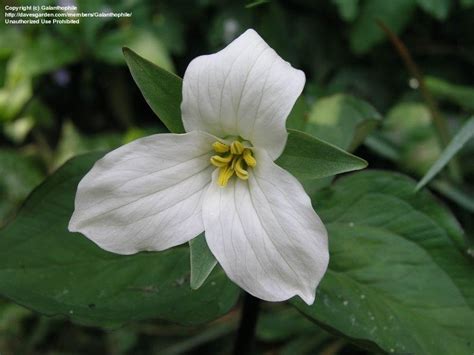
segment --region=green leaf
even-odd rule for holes
[[[343,335],[362,346],[389,353],[440,354],[471,354],[474,349],[474,331],[470,324],[474,324],[474,285],[472,275],[472,261],[462,254],[454,247],[452,235],[462,239],[462,233],[452,215],[445,209],[427,192],[414,193],[414,181],[399,174],[372,171],[354,174],[339,180],[330,189],[320,192],[315,201],[318,211],[328,230],[331,256],[329,268],[317,291],[316,300],[312,306],[308,306],[298,299],[291,300],[298,309],[327,329]]]
[[[146,101],[164,124],[172,133],[183,133],[184,129],[181,117],[180,105],[182,100],[182,80],[177,76],[157,66],[140,56],[130,49],[125,47],[123,51],[124,56],[131,73],[136,83],[140,89]]]
[[[196,290],[201,287],[212,271],[217,264],[217,261],[212,253],[208,247],[204,234],[202,234],[197,237],[189,241],[190,251],[190,263],[191,267],[190,284],[191,288]]]
[[[466,109],[470,110],[474,110],[474,87],[458,85],[450,83],[442,79],[429,76],[425,78],[425,83],[428,89],[438,98],[447,100],[452,102]]]
[[[400,33],[407,25],[410,21],[416,7],[416,0],[399,0],[395,1],[373,0],[366,0],[362,5],[359,16],[352,28],[350,36],[350,44],[353,51],[357,54],[363,54],[368,52],[371,48],[385,39],[384,33],[376,24],[377,19],[381,21],[396,33]]]
[[[206,322],[225,314],[236,302],[239,292],[237,287],[230,282],[221,270],[215,270],[204,285],[196,292],[189,287],[189,249],[185,247],[174,248],[163,252],[145,252],[130,256],[111,254],[101,249],[79,233],[68,233],[67,226],[73,210],[75,191],[79,181],[102,154],[91,153],[70,160],[32,193],[15,220],[0,232],[0,294],[24,306],[48,315],[62,315],[78,322],[92,325],[115,326],[128,321],[157,318],[185,324],[197,324]]]
[[[333,144],[343,149],[353,151],[377,125],[381,119],[380,114],[370,105],[363,101],[348,95],[341,94],[337,94],[319,100],[314,104],[310,112],[308,122],[305,131],[310,134]]]
[[[449,12],[451,5],[451,0],[417,0],[417,4],[425,11],[431,15],[439,20],[445,20]]]
[[[459,129],[458,133],[454,136],[449,144],[441,154],[437,161],[436,161],[416,186],[417,191],[426,185],[435,176],[441,171],[444,167],[458,152],[474,135],[474,115]]]
[[[316,179],[331,176],[345,172],[362,169],[367,166],[367,162],[331,144],[302,132],[294,130],[289,130],[288,140],[283,154],[277,159],[276,163],[296,177],[300,179]]]
[[[342,19],[349,22],[353,21],[357,16],[359,9],[359,0],[332,0],[332,1],[338,8],[339,15],[340,15]]]

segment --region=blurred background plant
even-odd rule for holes
[[[264,0],[248,2],[218,0],[146,1],[131,0],[105,1],[70,0],[60,4],[77,4],[81,11],[107,10],[133,12],[132,18],[112,19],[83,19],[80,25],[22,26],[0,25],[0,226],[5,225],[15,214],[24,199],[45,177],[72,156],[94,150],[108,150],[142,136],[166,130],[145,102],[130,75],[122,55],[121,46],[128,46],[147,59],[181,76],[193,57],[220,49],[249,27],[255,28],[281,56],[306,73],[306,88],[291,115],[287,126],[305,131],[365,158],[372,168],[398,170],[419,180],[439,157],[443,149],[433,122],[433,110],[420,91],[420,81],[405,66],[400,55],[374,20],[379,20],[401,38],[424,75],[424,86],[436,100],[437,112],[447,124],[448,133],[451,138],[474,112],[474,0],[324,0]],[[156,322],[136,323],[114,330],[83,327],[59,318],[43,317],[5,300],[0,300],[0,354],[7,354],[142,354],[221,353],[232,343],[239,313],[233,312],[205,327],[188,328]],[[267,304],[258,324],[258,352],[270,354],[364,354],[368,352],[326,332],[287,306]],[[472,245],[474,201],[473,192],[474,145],[471,139],[456,157],[459,170],[454,175],[447,171],[438,175],[429,186],[454,213],[466,231],[468,245]],[[318,189],[329,181],[304,184],[310,190]],[[11,5],[31,4],[31,1],[7,1]],[[56,4],[37,0],[34,4]]]

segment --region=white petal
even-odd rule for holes
[[[209,162],[214,137],[200,132],[193,132],[181,135],[167,134],[159,134],[140,139],[114,150],[98,161],[84,178],[79,182],[75,203],[75,210],[69,225],[70,231],[80,232],[104,249],[118,254],[130,254],[145,250],[163,250],[183,243],[193,238],[203,231],[202,214],[202,199],[211,179],[213,168]]]
[[[183,89],[183,99],[181,108],[184,126],[187,132],[195,130],[205,131],[220,137],[231,136],[239,136],[251,141],[254,146],[265,149],[274,160],[282,153],[287,137],[285,126],[286,119],[297,98],[302,91],[305,81],[304,72],[292,68],[290,64],[278,56],[253,29],[247,31],[218,53],[198,57],[190,63],[184,76]]]
[[[282,301],[298,295],[308,304],[313,304],[315,296],[315,290],[327,268],[329,258],[326,229],[313,209],[309,198],[298,181],[290,174],[273,163],[264,151],[256,151],[257,167],[252,170],[248,182],[233,178],[225,188],[219,187],[215,181],[216,173],[203,201],[203,217],[207,242],[210,248],[230,279],[252,295],[268,301]]]

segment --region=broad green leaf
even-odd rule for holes
[[[458,133],[454,136],[449,144],[441,154],[437,161],[436,161],[416,186],[416,190],[420,189],[430,182],[432,178],[438,174],[444,167],[459,151],[474,135],[474,115],[459,129]]]
[[[362,3],[359,15],[352,28],[350,35],[350,44],[353,51],[357,54],[362,54],[366,53],[375,45],[383,41],[386,38],[383,32],[377,25],[375,20],[380,20],[396,33],[400,33],[407,25],[410,21],[416,7],[416,0],[399,0],[395,1],[373,0],[367,0]]]
[[[398,174],[374,171],[354,174],[339,180],[329,189],[320,192],[315,201],[318,211],[328,230],[331,256],[329,268],[317,291],[315,304],[308,306],[298,299],[291,300],[299,310],[327,329],[343,335],[364,347],[389,353],[440,354],[471,354],[474,349],[474,329],[469,325],[474,323],[474,301],[473,262],[454,248],[452,234],[461,239],[462,234],[453,217],[427,192],[413,193],[415,183],[410,179]]]
[[[190,285],[192,289],[196,289],[200,288],[211,273],[214,268],[217,264],[217,261],[212,253],[208,247],[204,234],[202,234],[197,237],[189,241],[190,253],[190,263],[191,267],[190,280]]]
[[[99,40],[95,48],[95,54],[97,58],[112,64],[125,64],[121,47],[128,47],[147,60],[168,71],[173,71],[174,67],[172,61],[166,48],[156,34],[152,31],[140,28],[131,27],[127,27],[116,31],[109,32]]]
[[[357,16],[359,9],[359,0],[332,0],[332,1],[338,8],[339,15],[344,19],[344,20],[349,22],[354,20]]]
[[[317,179],[355,170],[363,169],[367,166],[367,162],[331,144],[302,132],[294,130],[289,130],[288,140],[283,154],[277,159],[276,163],[296,177],[302,179]]]
[[[48,315],[63,315],[74,321],[91,325],[114,326],[128,321],[156,318],[186,324],[195,324],[207,322],[224,314],[235,304],[239,292],[237,287],[230,282],[221,270],[215,270],[204,285],[195,292],[189,286],[189,250],[186,246],[175,248],[162,252],[145,252],[130,256],[111,254],[101,249],[79,233],[68,233],[67,226],[72,213],[76,188],[79,181],[102,154],[91,153],[70,160],[32,193],[14,221],[0,232],[0,294],[24,306]]]
[[[124,56],[131,73],[137,85],[140,89],[146,101],[155,113],[170,131],[174,133],[183,133],[184,129],[181,117],[180,105],[182,100],[182,80],[177,76],[159,67],[140,56],[130,49],[125,47],[123,51]]]
[[[450,101],[466,109],[470,110],[474,110],[474,87],[453,84],[449,82],[439,78],[433,77],[425,77],[425,83],[427,87],[436,97]]]
[[[417,0],[417,4],[425,11],[431,15],[439,20],[444,20],[447,18],[451,5],[451,0]]]
[[[305,131],[310,134],[333,144],[345,150],[353,151],[375,127],[381,119],[380,114],[370,105],[363,101],[348,95],[339,94],[317,100],[311,109]]]

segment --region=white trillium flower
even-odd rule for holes
[[[74,212],[69,225],[70,231],[80,232],[107,251],[126,255],[144,251],[161,251],[189,241],[204,231],[208,246],[230,279],[250,294],[267,301],[284,301],[298,294],[308,305],[314,302],[315,290],[326,270],[329,258],[326,229],[313,209],[309,198],[296,178],[274,163],[285,147],[287,136],[285,121],[305,84],[305,75],[278,56],[255,31],[250,29],[218,53],[198,57],[189,64],[183,82],[182,118],[186,134],[158,134],[136,140],[109,153],[98,161],[78,185]]]

